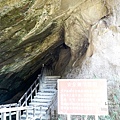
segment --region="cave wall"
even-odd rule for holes
[[[61,70],[65,68],[65,74],[70,77],[69,70],[73,69],[73,72],[76,66],[81,66],[82,63],[86,56],[92,57],[95,49],[93,49],[96,45],[92,40],[98,41],[98,36],[96,35],[94,30],[99,30],[104,31],[108,23],[107,18],[109,22],[108,16],[113,16],[113,22],[110,23],[115,25],[109,28],[109,30],[117,31],[118,34],[118,28],[116,28],[116,23],[118,27],[120,12],[113,12],[115,11],[119,11],[119,4],[117,7],[116,5],[119,0],[75,0],[76,1],[70,0],[5,0],[7,1],[1,0],[0,7],[0,97],[3,98],[0,102],[6,99],[18,89],[20,89],[22,82],[26,81],[32,74],[40,68],[43,63],[47,62],[50,58],[44,57],[48,54],[52,53],[56,47],[64,43],[69,47],[69,50],[61,51],[59,57],[58,63],[56,63],[55,69],[57,72],[62,64]],[[100,48],[98,44],[96,50]],[[87,55],[85,54],[87,50]],[[69,63],[67,67],[67,63]],[[73,78],[75,77],[73,74]],[[93,37],[96,36],[96,38]]]
[[[18,90],[22,90],[21,84],[22,85],[27,80],[32,74],[40,68],[42,64],[47,62],[50,58],[52,56],[48,55],[57,47],[63,43],[63,37],[62,39],[63,33],[64,31],[61,22],[62,24],[62,19],[59,20],[56,16],[60,6],[59,5],[59,0],[53,1],[55,0],[46,0],[48,1],[40,0],[5,0],[7,1],[2,0],[1,2],[0,0],[0,98],[2,98],[0,102],[10,98],[12,96],[18,92]],[[50,57],[45,57],[45,56],[49,56]]]
[[[107,106],[109,107],[109,116],[107,117],[100,117],[100,119],[108,120],[110,119],[119,120],[120,118],[119,106],[120,96],[120,89],[119,91],[120,83],[120,37],[120,1],[116,1],[118,0],[114,1],[107,1],[107,3],[109,7],[108,7],[109,9],[111,5],[111,10],[110,10],[112,13],[100,19],[99,21],[92,25],[89,31],[89,36],[88,40],[89,42],[89,46],[85,55],[83,59],[76,62],[76,66],[72,67],[72,68],[69,72],[65,72],[68,74],[64,77],[68,78],[85,79],[107,79],[108,97],[108,101],[111,105]]]
[[[74,62],[85,53],[85,49],[83,52],[83,49],[87,48],[89,43],[88,39],[89,39],[91,26],[93,25],[99,20],[103,17],[110,13],[109,12],[108,8],[107,8],[102,0],[94,0],[94,2],[90,0],[86,1],[80,2],[80,6],[75,7],[71,14],[67,20],[65,20],[65,41],[66,45],[68,45],[71,49],[72,59],[71,57],[70,65],[74,64],[72,63]]]

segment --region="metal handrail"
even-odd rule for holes
[[[0,109],[3,108],[7,108],[16,107],[17,105],[17,103],[14,103],[10,104],[0,105]]]
[[[11,116],[14,115],[16,115],[16,120],[19,120],[18,115],[18,113],[20,117],[21,113],[21,111],[26,110],[27,110],[28,106],[27,108],[27,105],[29,101],[29,99],[32,101],[33,94],[36,94],[39,87],[39,80],[41,76],[42,75],[38,75],[37,79],[35,81],[25,93],[18,102],[19,103],[8,104],[4,105],[0,105],[0,118],[4,120],[6,120],[6,117],[9,116],[9,120],[11,120]],[[16,111],[17,106],[18,107],[22,107],[23,108],[24,107],[26,109],[23,109],[19,110],[19,113]],[[6,112],[3,111],[6,110]],[[11,108],[11,113],[10,111]],[[25,107],[26,105],[26,108]]]
[[[52,101],[46,112],[49,111],[52,107],[53,106],[57,98],[57,92],[56,93],[53,99],[52,99]],[[57,90],[56,90],[57,91]]]
[[[32,109],[33,109],[34,112],[32,113],[36,112],[34,111],[35,107],[39,107],[37,106],[29,107],[27,106],[30,101],[32,101],[33,96],[37,94],[37,93],[40,88],[39,85],[40,87],[41,82],[43,82],[44,76],[44,70],[43,68],[41,71],[41,75],[40,73],[37,78],[27,91],[25,93],[18,102],[19,103],[8,104],[4,105],[0,105],[0,118],[2,118],[2,120],[6,120],[7,115],[9,118],[9,120],[11,120],[11,116],[14,115],[16,115],[16,120],[20,120],[19,119],[23,110],[24,112],[26,109],[26,119],[28,115],[27,112],[27,110]],[[51,114],[51,110],[54,105],[57,98],[57,92],[52,100],[50,105],[46,111],[47,114]],[[42,108],[42,106],[38,106],[40,107],[41,110]],[[41,112],[39,115],[40,118],[41,114]],[[44,68],[44,66],[42,67]]]
[[[6,120],[6,119],[9,115],[9,120],[13,120],[11,118],[12,115],[16,115],[16,120],[20,120],[21,112],[21,111],[25,111],[26,109],[26,113],[27,113],[27,112],[28,110],[33,109],[34,111],[34,107],[30,106],[32,107],[27,106],[23,107],[22,106],[20,107],[6,108],[4,108],[0,109],[0,117],[2,120]],[[28,114],[27,114],[26,115],[26,118],[28,118]],[[38,115],[41,116],[41,115],[42,114]]]
[[[19,103],[14,103],[10,104],[0,105],[0,118],[3,118],[1,119],[6,120],[6,117],[9,116],[9,120],[11,120],[11,116],[14,115],[18,114],[17,111],[15,111],[17,107],[24,107],[22,106],[26,107],[25,106],[27,107],[23,110],[25,110],[28,108],[27,105],[29,101],[29,99],[32,100],[33,94],[36,94],[39,87],[39,79],[41,79],[41,73],[30,87],[21,98],[18,102]],[[19,112],[19,115],[21,115],[21,111],[22,111],[21,109]],[[6,112],[3,111],[5,108]],[[17,120],[18,115],[17,117],[16,115],[16,120]],[[8,111],[11,109],[11,112]]]
[[[26,110],[26,114],[26,118],[28,118],[28,113],[27,112],[29,109],[33,109],[34,112],[32,113],[35,114],[34,111],[35,113],[35,109],[36,107],[40,107],[41,110],[42,108],[42,106],[40,105],[34,106],[28,107],[30,106],[24,106],[18,107],[20,106],[14,106],[19,104],[15,103],[11,105],[13,105],[13,107],[11,108],[1,108],[0,111],[0,117],[2,120],[6,120],[8,116],[9,118],[9,120],[13,120],[11,118],[12,115],[15,115],[16,116],[16,120],[19,120],[21,115],[21,112]],[[54,105],[55,102],[57,97],[57,91],[53,99],[52,100],[50,105],[46,111],[46,114],[50,114],[51,117],[51,110]],[[39,118],[41,118],[42,114],[40,111],[40,114],[38,116],[34,117],[34,119]],[[8,105],[5,106],[8,107]]]
[[[42,65],[41,74],[39,74],[37,78],[27,91],[25,93],[18,102],[19,106],[27,106],[29,102],[32,101],[33,95],[33,94],[36,95],[38,90],[39,88],[40,90],[40,84],[43,79],[44,65],[45,64]],[[29,95],[29,93],[30,93],[30,94]],[[29,101],[29,100],[30,100],[31,101]],[[23,101],[23,102],[22,103],[22,101]]]
[[[42,75],[38,75],[37,79],[35,81],[25,93],[18,102],[19,106],[27,106],[29,98],[30,100],[31,102],[33,97],[34,92],[36,96],[36,94],[39,86],[39,80],[41,76]]]

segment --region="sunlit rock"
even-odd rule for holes
[[[119,111],[120,89],[119,91],[120,83],[120,38],[120,29],[119,27],[120,23],[118,19],[120,14],[119,10],[120,3],[119,3],[113,8],[115,9],[114,13],[101,19],[97,23],[93,25],[89,31],[89,46],[82,62],[80,61],[78,61],[76,67],[74,67],[69,73],[68,72],[66,77],[68,78],[94,79],[101,79],[99,78],[107,79],[108,85],[108,102],[116,104],[114,105],[109,105],[109,115],[116,120],[119,120],[120,118]],[[116,112],[117,115],[113,114]],[[106,120],[108,119],[103,118]]]

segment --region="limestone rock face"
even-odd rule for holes
[[[91,30],[96,23],[102,18],[111,13],[114,7],[112,9],[112,2],[114,1],[96,0],[92,1],[92,0],[45,0],[1,0],[0,3],[0,98],[2,98],[0,101],[1,102],[16,93],[14,91],[21,91],[21,84],[26,81],[28,77],[41,67],[42,64],[48,62],[50,57],[49,53],[55,53],[54,49],[60,45],[64,42],[68,46],[70,47],[71,55],[69,66],[75,65],[76,61],[82,57],[86,51],[90,42],[91,34]],[[116,30],[116,27],[112,27],[110,28]],[[60,65],[57,63],[56,68]],[[59,58],[60,61],[63,58]]]
[[[116,1],[117,4],[115,4],[114,9],[114,13],[99,20],[96,24],[92,25],[91,29],[89,31],[89,46],[87,50],[86,54],[81,64],[81,61],[77,61],[76,66],[79,66],[73,68],[70,73],[68,73],[66,77],[69,78],[93,79],[98,79],[100,78],[107,79],[108,83],[108,102],[112,104],[113,105],[109,105],[109,114],[113,119],[118,120],[120,119],[119,110],[119,103],[118,105],[120,98],[120,89],[119,91],[120,83],[120,38],[120,27],[119,29],[120,24],[119,20],[120,10],[120,2],[118,1],[119,2]],[[109,120],[107,119],[103,118],[106,120]]]
[[[41,65],[49,60],[49,57],[45,57],[47,56],[51,56],[48,53],[53,52],[56,47],[63,43],[62,34],[63,34],[62,19],[60,18],[61,19],[56,18],[57,16],[58,11],[60,8],[60,4],[59,0],[46,0],[48,1],[40,0],[5,0],[7,1],[2,0],[0,4],[0,97],[4,99],[3,100],[12,95],[15,94],[16,90],[21,90],[21,84],[30,76],[37,70],[41,67]]]
[[[78,57],[82,56],[85,51],[84,49],[87,48],[88,44],[89,34],[89,30],[90,30],[92,25],[94,24],[100,19],[108,14],[108,10],[106,6],[105,6],[103,1],[101,0],[94,0],[94,2],[91,2],[91,0],[87,0],[89,1],[84,1],[80,3],[80,7],[79,5],[75,8],[70,16],[65,22],[65,32],[66,30],[65,37],[65,43],[71,48],[72,58],[71,65]]]

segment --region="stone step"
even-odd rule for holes
[[[42,81],[44,82],[45,81],[50,81],[57,82],[58,79],[53,79],[55,78],[51,79],[53,78],[50,79],[46,78]]]
[[[56,92],[56,89],[51,89],[43,88],[38,91],[47,92],[53,93],[51,92]]]
[[[57,81],[56,83],[54,82],[55,83],[51,82],[45,82],[47,83],[43,83],[40,85],[41,87],[46,86],[55,86],[53,87],[57,86]]]
[[[34,106],[34,110],[37,111],[42,111],[40,110],[45,111],[49,108],[49,107],[50,106]],[[33,105],[31,109],[27,109],[29,110],[33,110]]]
[[[51,99],[55,96],[51,95],[53,96],[48,96],[38,95],[33,97],[35,98],[33,99]]]
[[[56,92],[50,92],[52,93],[47,92],[49,93],[45,92],[42,92],[38,91],[37,96],[52,96],[56,94]]]
[[[60,79],[62,77],[60,76],[45,76],[45,79]]]
[[[34,112],[38,111],[40,112],[41,111],[47,111],[49,107],[33,107],[35,108],[30,109],[28,109],[28,112],[33,112],[33,109],[36,111]],[[26,111],[25,110],[25,112],[26,112]]]
[[[33,115],[33,113],[36,115],[43,114],[41,115],[46,115],[47,114],[46,111],[48,110],[34,110],[36,111],[32,110],[28,110],[27,113],[29,115]],[[25,111],[22,113],[26,115],[26,111]]]
[[[46,79],[42,82],[46,81],[57,82],[57,79]]]
[[[43,103],[45,102],[40,103],[33,102],[29,103],[29,106],[39,106],[37,107],[41,106],[45,106],[48,107],[51,103],[52,102],[47,102]]]
[[[43,89],[47,88],[48,89],[56,89],[56,86],[41,86],[40,90]]]
[[[41,106],[37,106],[33,108],[37,111],[44,110],[44,111],[48,109],[49,106],[43,106],[39,107]],[[31,108],[31,110],[32,110],[32,109]]]
[[[47,86],[45,87],[50,86],[56,86],[58,84],[56,83],[42,83],[41,86]]]
[[[51,99],[33,99],[32,102],[34,102],[39,103],[37,102],[41,103],[40,102],[42,103],[45,102],[43,103],[47,102],[51,102],[53,100]]]
[[[56,85],[57,83],[57,81],[44,81],[43,80],[42,85]]]
[[[56,89],[56,86],[58,85],[41,85],[41,88],[39,89],[45,88],[52,89]]]
[[[43,90],[42,90],[38,92],[50,93],[57,93],[55,91]]]
[[[28,114],[28,119],[26,119],[26,114],[24,114],[21,116],[21,120],[49,120],[50,119],[50,115],[46,115],[45,116],[43,115],[38,115],[40,116],[35,115],[37,116],[29,115]]]
[[[55,87],[56,86],[56,82],[55,84],[45,83],[41,85],[46,87],[49,86]]]
[[[56,86],[42,86],[41,90],[42,89],[56,89]]]
[[[29,106],[32,107],[34,106],[34,111],[33,109],[29,109],[27,112],[28,116],[28,118],[32,118],[28,120],[50,120],[49,112],[48,108],[49,108],[52,102],[52,101],[56,95],[57,93],[56,87],[57,85],[57,79],[61,78],[59,77],[61,76],[46,76],[45,79],[46,80],[41,83],[41,88],[36,95],[35,97],[34,95],[34,99],[31,102],[30,104],[29,102]],[[22,116],[21,119],[22,120],[26,120],[26,111],[24,111]],[[40,114],[42,117],[42,119],[40,119]],[[34,116],[33,114],[34,112]]]
[[[45,84],[57,84],[57,81],[53,81],[49,80],[50,81],[44,81],[43,80],[42,85]]]

